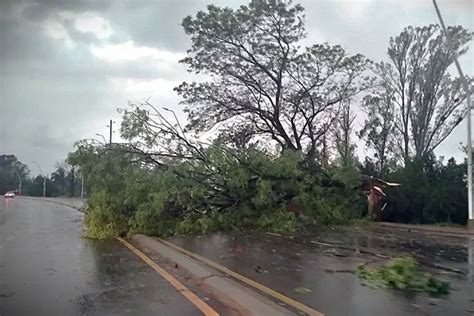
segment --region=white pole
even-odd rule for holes
[[[33,161],[33,163],[35,163],[40,171],[43,178],[43,197],[45,197],[46,189],[46,178],[41,167],[40,166],[36,161]]]
[[[471,119],[472,104],[471,101],[471,94],[469,86],[457,58],[454,58],[455,65],[463,83],[464,89],[466,91],[467,95],[466,115],[467,119],[467,150],[468,160],[467,164],[468,192],[468,215],[469,221],[474,220],[473,208],[472,175],[472,152]],[[445,36],[449,43],[449,39],[447,36],[447,30],[438,7],[436,0],[432,0]]]
[[[85,179],[81,178],[81,198],[85,197],[84,196],[84,180]]]
[[[17,176],[19,181],[18,192],[21,197],[22,187],[22,181],[21,177],[19,173],[16,169],[17,168],[13,167],[14,171],[15,172]]]
[[[467,164],[468,182],[468,220],[470,221],[474,220],[473,209],[473,193],[472,188],[473,190],[472,167],[472,156],[471,123],[471,116],[472,106],[470,98],[470,93],[467,89],[467,109],[466,113],[467,117],[467,148],[468,160]]]

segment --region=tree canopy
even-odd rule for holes
[[[29,170],[27,166],[19,161],[15,155],[0,155],[0,195],[8,191],[14,191],[19,189],[20,178],[26,182],[26,180],[29,175]]]
[[[310,160],[315,159],[322,137],[341,112],[341,103],[348,100],[368,87],[372,82],[365,72],[369,61],[361,54],[348,54],[341,46],[325,43],[304,47],[300,46],[305,36],[303,7],[290,1],[274,1],[254,0],[236,10],[209,5],[206,11],[199,11],[195,17],[187,16],[182,24],[192,43],[187,56],[181,62],[187,64],[190,72],[206,74],[209,80],[202,82],[184,83],[175,89],[183,98],[189,118],[188,131],[207,131],[214,128],[231,130],[238,126],[244,126],[257,137],[273,140],[280,148],[303,151]]]
[[[376,64],[375,71],[379,79],[378,88],[373,90],[371,94],[364,99],[364,106],[369,114],[364,133],[367,137],[367,144],[373,147],[381,162],[385,162],[387,152],[406,164],[413,159],[420,160],[431,153],[450,135],[453,130],[462,120],[466,112],[461,107],[467,95],[463,88],[459,78],[453,78],[447,69],[454,63],[454,58],[466,53],[467,49],[466,45],[472,38],[472,34],[460,26],[448,27],[446,37],[440,30],[438,24],[421,27],[407,27],[397,36],[390,39],[388,50],[389,61]]]

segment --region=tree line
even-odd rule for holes
[[[466,53],[472,33],[460,26],[451,26],[444,35],[438,25],[407,27],[398,35],[389,39],[386,61],[375,62],[360,54],[349,53],[340,45],[321,43],[304,47],[301,42],[306,38],[304,7],[289,0],[253,0],[235,10],[212,5],[192,16],[183,19],[182,25],[192,44],[182,62],[191,73],[204,75],[201,82],[184,82],[175,88],[187,117],[186,123],[180,122],[173,110],[145,102],[122,109],[121,135],[125,143],[103,144],[95,140],[79,141],[67,161],[81,170],[92,192],[86,219],[90,236],[102,237],[134,231],[161,234],[200,232],[224,229],[254,228],[280,232],[293,231],[304,224],[334,224],[365,216],[367,207],[360,188],[363,178],[372,176],[399,182],[401,187],[390,194],[382,218],[390,220],[421,223],[432,222],[449,222],[464,223],[466,219],[466,189],[463,180],[465,164],[435,156],[434,151],[463,119],[466,95],[458,78],[452,76],[449,70],[455,58]],[[361,162],[355,153],[358,137],[371,153]],[[362,129],[355,126],[356,113],[365,112]]]
[[[57,163],[55,171],[49,176],[38,175],[32,177],[29,167],[25,164],[18,160],[16,156],[11,154],[0,154],[0,195],[8,191],[13,191],[19,194],[33,196],[43,196],[43,184],[46,183],[45,195],[48,197],[66,196],[71,197],[79,197],[81,193],[81,181],[78,177],[78,173],[74,167],[65,162]]]

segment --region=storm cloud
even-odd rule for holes
[[[172,89],[182,81],[194,79],[179,62],[191,44],[180,25],[183,18],[205,8],[208,3],[236,8],[245,1],[194,0],[80,1],[57,0],[19,1],[1,0],[0,5],[0,154],[12,153],[31,167],[34,175],[39,172],[32,162],[37,160],[46,172],[51,172],[56,162],[64,159],[76,140],[93,137],[96,133],[107,134],[106,124],[110,118],[120,120],[116,109],[127,105],[128,101],[139,101],[149,98],[152,103],[180,110],[178,97]],[[361,53],[376,61],[384,59],[389,38],[398,34],[406,25],[424,25],[438,22],[431,1],[384,0],[380,1],[360,0],[348,1],[307,1],[300,1],[306,10],[307,44],[325,42],[341,44],[350,53]],[[459,24],[469,29],[474,30],[474,1],[468,0],[456,1],[438,0],[447,24]],[[462,123],[438,151],[441,155],[463,157],[458,144],[465,139],[465,128]],[[474,67],[472,50],[460,60],[466,73],[472,77]]]

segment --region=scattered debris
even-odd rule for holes
[[[445,271],[458,274],[467,274],[467,272],[459,269],[453,268],[448,267],[440,265],[435,263],[427,262],[423,262],[423,265],[428,266],[426,267],[434,268]]]
[[[391,259],[392,257],[386,255],[375,253],[371,253],[365,252],[365,253],[374,255],[374,256],[385,259]]]
[[[315,244],[323,246],[334,247],[334,245],[326,243],[315,241],[311,240],[310,242],[314,244]]]
[[[282,237],[282,235],[277,233],[267,232],[266,233],[266,234],[274,236]]]
[[[401,257],[388,261],[384,266],[377,268],[369,268],[362,265],[358,267],[358,274],[360,278],[365,280],[375,286],[388,287],[398,290],[417,292],[426,292],[434,296],[445,295],[449,293],[450,287],[449,282],[439,280],[430,275],[427,274],[420,271],[419,266],[415,259],[411,257]]]
[[[298,287],[293,290],[296,292],[302,294],[307,294],[312,292],[312,290],[308,288],[304,287]]]

